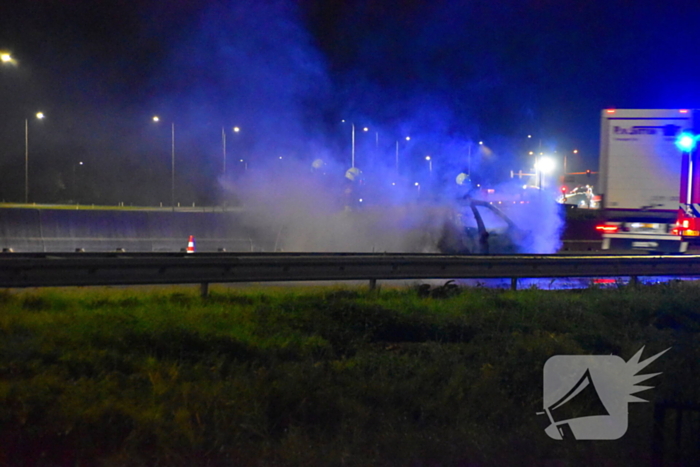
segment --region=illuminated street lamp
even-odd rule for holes
[[[378,147],[378,132],[375,132],[376,144],[377,149]],[[369,127],[364,127],[363,130],[365,132],[369,132]]]
[[[3,52],[0,52],[0,62],[3,64],[8,64],[12,65],[16,64],[16,62],[9,52]]]
[[[378,153],[379,139],[379,134],[377,130],[375,133],[375,149],[376,153],[374,154]],[[363,130],[365,132],[369,132],[369,127],[364,127]]]
[[[369,130],[369,128],[367,127],[363,127],[363,131],[366,132],[370,131]]]
[[[73,190],[73,194],[72,198],[74,203],[78,204],[77,199],[77,184],[76,169],[78,165],[81,166],[85,164],[81,161],[77,162],[79,163],[74,163],[72,169],[73,181],[72,179]]]
[[[566,153],[565,155],[564,153],[563,160],[563,171],[565,176],[568,174],[567,157]],[[578,150],[576,149],[575,149],[571,152],[575,155],[578,154]]]
[[[551,173],[555,167],[556,163],[553,159],[545,156],[543,156],[536,161],[535,166],[536,173],[538,177],[538,185],[541,190],[544,185],[544,175]]]
[[[355,168],[355,126],[353,122],[349,122],[351,125],[351,168]],[[369,131],[369,127],[364,127],[361,129],[365,132]],[[376,134],[376,143],[378,147],[378,131]],[[342,119],[341,122],[346,124],[346,120]]]
[[[351,168],[355,168],[355,127],[353,122],[349,122],[351,123]],[[343,120],[341,121],[344,123],[347,121]]]
[[[223,157],[223,169],[222,173],[226,175],[226,132],[224,127],[222,125],[222,135]],[[236,126],[232,129],[234,133],[236,133],[240,132],[240,128]]]
[[[224,174],[225,176],[226,170],[226,132],[224,127],[222,125],[222,139],[223,157],[223,161],[222,174]]]
[[[430,155],[427,155],[425,158],[426,162],[427,160],[429,164],[429,172],[432,173],[432,160]]]
[[[535,168],[539,171],[546,174],[551,173],[555,166],[556,165],[554,160],[550,158],[545,156],[546,157],[540,157],[536,163]]]
[[[25,203],[28,203],[29,183],[29,154],[28,131],[28,123],[29,119],[27,117],[25,120]],[[37,112],[35,116],[37,119],[41,120],[45,118],[44,112]]]
[[[399,166],[399,142],[397,139],[396,144],[396,169],[398,172]],[[405,139],[406,141],[410,141],[410,136],[406,136]]]
[[[471,160],[472,148],[473,144],[470,140],[469,146],[468,157],[468,162],[467,175],[471,176]],[[479,146],[483,146],[483,141],[478,141]]]
[[[175,127],[174,122],[171,125],[171,203],[172,211],[176,210],[175,209]],[[153,116],[153,121],[157,123],[161,120],[158,116]]]

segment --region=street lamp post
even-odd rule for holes
[[[28,202],[29,186],[29,155],[28,132],[28,123],[29,119],[27,117],[25,120],[25,204],[29,203]],[[45,118],[44,112],[37,112],[36,118],[40,120]]]
[[[222,135],[223,157],[223,168],[222,172],[224,175],[226,174],[227,166],[226,141],[226,134],[225,127],[222,126]],[[238,133],[241,129],[237,126],[232,128],[234,133]]]
[[[351,123],[352,132],[351,153],[351,167],[354,168],[355,166],[355,128],[354,123]]]
[[[432,160],[430,155],[427,155],[425,159],[428,161],[429,165],[429,173],[432,174]]]
[[[176,210],[175,209],[175,126],[173,121],[171,124],[171,203],[172,211]],[[153,121],[157,123],[161,120],[158,116],[154,116]]]
[[[355,166],[355,127],[353,122],[349,122],[351,123],[351,167],[354,168]],[[346,122],[346,120],[341,120],[342,124]]]
[[[77,164],[75,163],[73,164],[72,171],[73,178],[72,182],[73,188],[73,196],[72,196],[74,204],[78,204],[77,195],[77,182],[76,169],[78,165],[82,166],[84,163],[80,160]]]
[[[222,125],[222,136],[223,156],[223,167],[222,172],[225,176],[226,172],[226,134],[225,129]]]
[[[472,144],[474,144],[470,141],[469,147],[468,160],[468,174],[470,177],[471,173],[471,160]],[[483,146],[483,141],[480,141],[478,142],[479,146]]]
[[[396,144],[396,159],[395,164],[396,162],[396,169],[398,173],[399,167],[399,142],[397,139]],[[410,141],[410,136],[406,136],[405,139],[406,141]]]
[[[397,139],[396,144],[396,151],[395,164],[397,172],[398,172],[399,168],[399,143]]]
[[[378,132],[376,132],[376,148],[378,151]],[[363,131],[366,133],[369,132],[370,129],[367,127],[363,127]],[[369,165],[372,161],[368,159],[367,159],[365,162],[365,165]]]
[[[28,166],[29,155],[28,144],[28,119],[25,119],[25,198],[25,204],[28,204],[28,189],[29,185]]]
[[[545,180],[544,176],[550,173],[554,169],[555,165],[554,160],[549,157],[544,156],[540,155],[535,164],[537,184],[540,189],[541,190],[545,188]]]
[[[351,126],[351,164],[352,168],[355,168],[355,126],[353,122],[350,122]],[[369,127],[363,127],[361,131],[367,132],[369,131]],[[378,132],[376,132],[376,146],[378,149]],[[341,120],[342,124],[346,122],[346,120]]]
[[[171,124],[171,203],[172,209],[174,212],[175,204],[175,126],[173,121]]]

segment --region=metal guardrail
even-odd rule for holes
[[[630,256],[596,255],[575,256],[553,255],[454,256],[434,254],[293,253],[196,253],[192,254],[172,253],[5,253],[0,256],[0,287],[30,287],[201,283],[204,295],[210,283],[285,281],[369,280],[371,288],[380,280],[412,279],[509,278],[514,289],[519,278],[597,277],[632,277],[635,281],[638,276],[700,276],[700,255],[661,256],[639,255]]]

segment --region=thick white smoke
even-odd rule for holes
[[[205,15],[198,43],[224,67],[218,84],[231,83],[223,94],[243,120],[241,132],[245,140],[234,157],[246,160],[220,180],[226,191],[242,205],[246,224],[264,238],[268,249],[291,251],[344,252],[483,252],[483,237],[469,207],[458,205],[468,188],[456,185],[455,176],[468,165],[473,175],[482,168],[485,149],[451,135],[448,123],[449,108],[429,102],[407,113],[403,120],[421,125],[395,124],[389,129],[375,125],[366,133],[358,121],[371,121],[356,115],[355,162],[365,173],[351,182],[345,175],[350,166],[351,118],[337,108],[351,108],[359,96],[329,92],[333,88],[320,55],[289,2],[273,1],[259,3],[248,1],[232,6],[229,17],[220,7],[214,14]],[[489,233],[489,252],[556,252],[560,225],[553,197],[542,196],[508,208],[506,212],[518,229],[486,211],[483,221]],[[396,131],[400,127],[422,128],[423,134],[408,142]],[[210,100],[218,94],[210,88],[199,92]],[[469,226],[470,242],[459,239]],[[399,149],[401,178],[397,171]],[[488,161],[494,161],[494,154],[489,152]],[[418,98],[407,101],[420,103],[424,100]],[[434,157],[426,159],[428,149]]]
[[[244,218],[247,226],[267,238],[268,249],[295,252],[434,252],[457,253],[554,253],[560,248],[560,232],[563,225],[553,194],[505,185],[483,198],[476,208],[488,234],[488,251],[482,250],[479,243],[479,226],[468,200],[449,197],[419,196],[415,187],[385,184],[385,190],[369,190],[371,196],[362,198],[367,192],[357,192],[363,186],[339,175],[345,169],[342,165],[330,163],[324,165],[322,170],[314,170],[307,164],[292,160],[282,161],[275,167],[249,171],[235,181],[226,182],[227,189],[234,193],[245,211]],[[350,197],[346,191],[353,188]]]
[[[328,252],[437,252],[437,244],[445,218],[449,215],[449,209],[438,204],[418,203],[410,199],[408,193],[398,193],[401,189],[393,185],[386,197],[360,200],[358,192],[350,194],[345,191],[357,186],[347,178],[338,175],[344,170],[340,164],[326,163],[322,170],[313,170],[309,165],[294,160],[282,161],[276,167],[249,171],[237,180],[226,182],[227,189],[236,194],[245,210],[244,218],[249,228],[273,237],[276,250]],[[397,198],[404,198],[405,202],[397,202]]]

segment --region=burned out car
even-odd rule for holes
[[[494,254],[513,254],[525,252],[523,246],[528,243],[530,233],[521,229],[500,209],[489,202],[469,198],[465,198],[458,204],[457,215],[444,223],[442,234],[437,243],[438,250],[445,254],[477,254],[481,255]]]

